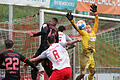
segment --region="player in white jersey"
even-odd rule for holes
[[[58,29],[59,39],[59,43],[64,42],[62,43],[68,42],[73,40],[66,34],[65,35],[65,30],[66,30],[65,26],[59,26]],[[72,45],[67,46],[66,49],[70,49],[76,46],[72,44]]]
[[[42,52],[42,54],[35,58],[34,58],[30,60],[34,62],[36,61],[47,58],[52,62],[52,66],[53,66],[52,70],[53,70],[52,74],[49,79],[50,80],[68,80],[71,76],[72,70],[70,65],[70,61],[68,53],[64,47],[68,45],[70,45],[74,43],[82,41],[82,39],[80,38],[76,40],[73,40],[69,42],[65,42],[65,43],[63,42],[59,43],[55,43],[55,37],[51,35],[51,36],[48,37],[48,42],[50,46],[46,51]]]

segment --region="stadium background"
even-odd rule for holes
[[[13,35],[12,38],[13,39],[15,43],[15,48],[13,49],[19,52],[25,56],[30,59],[30,58],[37,49],[39,45],[40,38],[39,37],[33,38],[26,37],[29,36],[25,33],[28,31],[32,31],[35,32],[40,30],[40,26],[39,28],[40,23],[41,22],[39,22],[41,18],[36,14],[38,13],[40,8],[26,7],[17,6],[13,6],[14,8],[14,13],[13,19],[14,17],[13,24],[13,31],[9,31],[8,12],[8,5],[0,5],[1,6],[0,13],[1,16],[0,21],[0,44],[4,43],[3,42],[3,39],[8,39],[10,35],[9,36],[9,32],[12,32]],[[109,77],[114,75],[112,74],[115,73],[120,74],[120,22],[114,21],[100,20],[98,33],[97,34],[96,51],[98,53],[94,54],[95,58],[96,65],[97,69],[97,73],[95,74],[98,74],[103,73],[101,74],[109,73],[109,75],[105,77]],[[59,19],[59,23],[57,26],[57,27],[60,25],[65,25],[67,30],[66,33],[67,34],[72,38],[79,37],[77,33],[75,32],[74,34],[72,33],[73,31],[72,27],[68,20],[67,20],[65,16],[58,15],[46,13],[44,18],[45,22],[48,22],[49,19],[53,17],[57,17]],[[76,68],[75,69],[76,74],[79,73],[79,55],[81,52],[81,43],[77,43],[76,45],[75,52],[76,61],[75,64]],[[30,73],[30,69],[29,69],[26,71],[21,69],[21,79],[28,79],[30,78],[29,71]],[[86,18],[75,17],[75,20],[83,19],[87,21],[86,22],[91,24],[92,27],[95,20]],[[74,51],[72,49],[68,51],[71,59],[71,64],[73,67],[73,53]],[[101,16],[117,18],[119,19],[120,17],[119,15],[107,15],[99,14],[99,16]],[[76,13],[87,15],[91,15],[91,13],[80,11],[76,11]],[[0,52],[4,51],[5,50],[3,45],[0,45]],[[119,77],[120,77],[118,74],[116,77],[110,80],[119,80],[118,76]],[[3,70],[0,70],[0,74],[3,74]],[[96,78],[95,80],[97,80],[97,75]],[[63,10],[61,11],[65,11],[67,10]],[[109,80],[109,79],[110,78],[106,79]],[[55,8],[54,10],[56,10]],[[21,65],[22,67],[22,64]]]

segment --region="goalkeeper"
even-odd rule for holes
[[[73,15],[71,13],[67,13],[66,16],[73,26],[79,33],[82,37],[83,41],[82,42],[82,47],[83,51],[80,55],[80,66],[81,74],[77,76],[76,80],[82,80],[80,79],[84,78],[84,77],[86,73],[87,68],[89,71],[90,71],[88,76],[88,80],[93,80],[93,77],[95,73],[95,64],[94,60],[93,55],[96,51],[95,50],[96,33],[98,28],[98,24],[99,22],[97,12],[97,6],[93,4],[89,7],[91,7],[90,11],[92,11],[94,13],[95,17],[95,23],[92,29],[90,25],[86,25],[85,28],[85,30],[82,30],[78,29],[76,23],[74,23],[73,19]]]

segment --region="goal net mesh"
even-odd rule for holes
[[[12,30],[10,29],[9,28],[9,23],[7,22],[1,22],[0,25],[0,53],[4,51],[5,50],[4,41],[5,40],[10,38],[8,37],[12,37],[12,39],[14,42],[14,50],[20,53],[29,59],[31,58],[36,51],[39,46],[39,37],[37,37],[33,38],[28,36],[27,32],[38,32],[40,30],[39,27],[39,16],[29,16],[27,17],[21,18],[14,20],[13,21],[13,26]],[[28,70],[26,72],[23,68],[23,64],[21,64],[21,80],[32,80],[30,74],[30,69],[26,69]],[[0,75],[3,75],[1,76],[0,77],[2,77],[3,76],[4,78],[4,74],[3,71],[4,73],[3,69],[1,72],[0,70]],[[11,36],[10,34],[11,32]]]

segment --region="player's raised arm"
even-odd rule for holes
[[[67,42],[63,43],[65,42],[60,42],[60,44],[64,47],[69,46],[67,45],[71,45],[75,43],[80,42],[84,39],[80,38],[76,39],[78,40],[74,40]]]
[[[72,26],[78,31],[80,35],[84,35],[84,32],[82,30],[78,29],[76,24],[73,19],[73,15],[72,14],[68,12],[66,15],[67,19],[71,22]]]
[[[80,38],[76,39],[78,40],[74,40],[67,42],[66,41],[66,46],[69,45],[71,45],[77,42],[80,42],[84,39]]]
[[[93,27],[92,32],[93,30],[95,34],[96,33],[98,28],[99,21],[97,13],[97,5],[93,4],[89,7],[91,7],[90,11],[92,11],[94,13],[95,17],[95,23]]]
[[[31,37],[35,37],[45,34],[42,32],[28,32],[27,34]]]
[[[36,37],[42,35],[46,35],[48,30],[48,26],[47,28],[48,25],[46,23],[42,25],[42,30],[39,32],[28,32],[28,35],[31,37]]]

